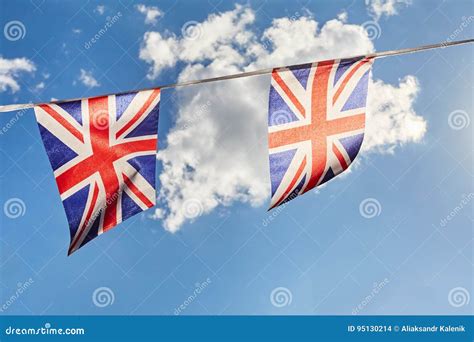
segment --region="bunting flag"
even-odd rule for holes
[[[160,88],[119,95],[112,95],[54,104],[44,104],[35,106],[35,112],[42,140],[51,164],[70,228],[70,245],[68,254],[72,253],[99,235],[111,229],[123,221],[153,206],[156,200],[155,173],[160,93]]]
[[[160,93],[163,89],[181,87],[272,73],[269,97],[268,130],[269,158],[271,186],[271,196],[270,209],[278,206],[330,180],[348,168],[357,155],[363,143],[369,75],[374,59],[472,43],[474,39],[463,40],[374,53],[364,56],[257,70],[216,77],[164,85],[157,88],[77,100],[63,100],[50,103],[32,103],[0,105],[0,112],[34,108],[42,140],[51,164],[70,229],[69,255],[102,233],[111,229],[123,221],[155,205],[156,198],[155,175]]]
[[[272,74],[269,101],[268,131],[271,190],[271,198],[270,209],[280,205],[328,181],[348,168],[360,150],[364,134],[366,103],[369,75],[373,58],[354,58],[352,59],[333,60],[293,67],[273,69]]]

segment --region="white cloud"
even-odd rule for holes
[[[43,82],[41,82],[35,85],[35,89],[36,91],[40,91],[44,89],[45,87],[45,83]]]
[[[178,37],[172,34],[163,35],[158,32],[146,32],[140,53],[140,58],[152,65],[148,76],[153,79],[157,77],[164,68],[174,66],[178,60],[189,63],[200,62],[207,60],[213,60],[214,69],[219,63],[224,62],[225,66],[238,65],[242,67],[245,63],[245,58],[238,52],[239,48],[252,48],[256,45],[249,41],[252,32],[245,30],[246,26],[254,21],[254,13],[249,9],[238,5],[236,10],[217,15],[211,15],[205,22],[190,26],[183,25],[183,37]],[[185,35],[192,31],[192,35]]]
[[[345,23],[346,21],[347,23],[348,15],[347,11],[343,11],[337,15],[337,19]]]
[[[100,5],[96,6],[96,7],[94,11],[98,13],[99,15],[103,15],[105,11],[105,6],[103,5]]]
[[[83,31],[81,29],[75,28],[71,30],[74,32],[72,33],[79,34]]]
[[[366,4],[370,14],[374,17],[375,20],[379,20],[383,16],[389,17],[398,14],[399,9],[404,6],[410,5],[413,2],[410,0],[366,0]]]
[[[412,142],[419,142],[423,137],[427,129],[427,123],[422,117],[417,115],[413,107],[414,102],[420,89],[417,79],[413,76],[407,76],[399,82],[398,86],[387,84],[379,80],[373,81],[370,86],[370,90],[368,100],[368,111],[366,125],[366,133],[362,150],[365,151],[388,152],[393,152],[397,146]]]
[[[176,41],[173,37],[165,38],[158,32],[146,32],[144,38],[144,47],[140,50],[139,57],[153,65],[148,76],[149,78],[153,79],[157,77],[162,69],[174,66],[176,62],[176,56],[178,52],[178,45]]]
[[[265,31],[263,36],[271,42],[273,50],[261,57],[263,64],[270,66],[275,64],[280,65],[296,63],[340,57],[360,55],[375,51],[373,45],[366,32],[362,26],[347,24],[337,19],[334,19],[327,22],[319,29],[318,24],[315,20],[303,17],[296,21],[293,21],[287,18],[278,19],[274,20],[272,26]]]
[[[9,88],[12,93],[14,93],[21,89],[17,81],[18,78],[21,73],[30,73],[35,72],[36,68],[33,62],[26,58],[21,58],[7,59],[0,56],[0,92],[7,91]]]
[[[96,87],[100,86],[99,82],[95,79],[91,71],[87,71],[81,68],[80,73],[78,80],[84,84],[86,86],[90,88]]]
[[[158,19],[159,18],[163,16],[163,13],[158,7],[154,6],[146,6],[142,4],[139,4],[135,6],[139,12],[143,14],[145,14],[145,23],[148,24],[156,24]]]
[[[177,231],[183,223],[211,211],[220,205],[229,205],[237,201],[259,206],[265,203],[269,196],[269,186],[267,140],[267,119],[269,75],[222,82],[180,89],[176,92],[178,108],[176,124],[167,137],[167,147],[158,152],[158,158],[163,164],[163,171],[160,176],[161,186],[159,196],[162,206],[155,211],[155,218],[163,218],[165,228],[171,231]],[[150,65],[149,78],[156,78],[164,68],[173,66],[179,61],[187,64],[179,76],[180,80],[198,79],[267,67],[369,53],[375,50],[363,26],[346,24],[345,17],[328,21],[321,27],[312,17],[301,17],[295,20],[284,18],[276,19],[260,36],[253,25],[255,19],[253,11],[249,7],[237,6],[233,11],[211,15],[202,23],[196,24],[192,37],[146,32],[139,56]],[[421,139],[426,129],[426,122],[413,111],[413,103],[419,88],[415,78],[411,75],[395,85],[390,85],[378,80],[371,82],[371,92],[377,94],[370,98],[366,140],[363,151],[393,151],[394,146]]]

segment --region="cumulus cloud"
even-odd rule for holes
[[[164,68],[169,67],[173,67],[177,61],[176,57],[178,50],[178,43],[174,37],[165,38],[158,32],[146,32],[144,38],[144,47],[140,50],[139,57],[152,65],[149,74],[146,76],[151,79],[155,79]]]
[[[100,86],[100,84],[94,77],[91,71],[87,71],[81,68],[79,77],[78,79],[81,83],[90,88],[96,87]]]
[[[201,23],[188,22],[184,25],[180,37],[173,34],[162,34],[158,32],[146,32],[140,52],[140,58],[151,64],[150,72],[147,76],[152,79],[156,78],[164,68],[173,67],[179,61],[201,65],[197,62],[212,61],[215,68],[219,63],[224,62],[225,66],[243,66],[246,57],[238,50],[252,48],[256,45],[249,41],[254,36],[252,32],[245,30],[246,26],[254,21],[254,13],[248,8],[237,6],[236,10],[223,13],[210,15],[208,19]]]
[[[17,80],[21,73],[33,73],[36,69],[34,63],[30,60],[26,58],[21,58],[7,59],[0,56],[0,92],[7,91],[9,88],[12,93],[14,93],[21,89]]]
[[[139,4],[135,6],[139,12],[143,14],[145,14],[145,23],[148,24],[156,24],[158,19],[159,18],[163,16],[163,13],[158,7],[154,6],[146,6],[142,4]]]
[[[400,8],[409,5],[413,2],[410,0],[366,0],[366,4],[369,12],[374,18],[375,20],[379,20],[383,16],[389,17],[390,16],[397,15]]]
[[[209,212],[219,206],[229,205],[237,201],[259,206],[267,202],[270,192],[269,185],[267,143],[267,119],[269,74],[240,80],[220,82],[177,90],[175,95],[178,106],[176,123],[167,136],[167,146],[158,153],[157,158],[163,163],[163,171],[160,177],[161,186],[158,203],[163,203],[155,212],[155,217],[163,219],[165,228],[175,232],[187,221]],[[209,16],[204,22],[195,24],[191,35],[186,34],[186,30],[179,36],[167,33],[146,32],[139,56],[150,65],[149,78],[156,78],[164,68],[171,67],[182,61],[185,66],[179,76],[180,80],[198,79],[281,65],[370,53],[375,49],[365,30],[360,25],[346,24],[347,16],[343,16],[320,25],[309,14],[296,19],[282,18],[276,19],[261,33],[253,27],[255,16],[251,8],[237,5],[234,10]],[[426,129],[426,122],[414,112],[413,106],[419,87],[415,77],[409,75],[393,86],[379,80],[371,81],[370,90],[378,94],[369,99],[367,138],[364,145],[364,151],[390,152],[398,145],[421,139]]]
[[[406,76],[396,85],[385,84],[382,80],[371,81],[370,90],[368,100],[368,111],[367,115],[365,140],[361,151],[388,152],[393,153],[396,147],[410,142],[419,142],[423,137],[426,132],[427,124],[423,117],[417,115],[413,107],[414,102],[420,89],[417,79],[413,76]]]

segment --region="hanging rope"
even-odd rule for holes
[[[98,95],[99,96],[117,95],[159,88],[164,89],[175,88],[214,82],[241,78],[266,74],[270,74],[275,68],[268,68],[253,71],[234,74],[198,80],[187,81],[149,88],[135,90],[131,90],[126,92]],[[356,56],[349,58],[380,58],[397,55],[409,54],[429,50],[472,43],[474,43],[474,38],[465,40],[427,45],[418,47],[372,53],[372,54]],[[0,112],[6,112],[31,108],[44,103],[27,103],[25,104],[13,104],[0,106]],[[277,67],[275,69],[284,68],[294,68],[303,67],[309,63],[304,63],[287,66]],[[68,99],[49,102],[56,104],[82,99],[78,98],[76,99]]]

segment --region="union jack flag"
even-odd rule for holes
[[[333,60],[309,64],[292,68],[279,68],[272,71],[270,94],[268,123],[269,131],[269,155],[272,197],[270,207],[273,208],[328,181],[346,169],[355,158],[362,144],[364,132],[366,103],[369,74],[373,59],[365,58]]]
[[[155,205],[155,169],[157,142],[157,129],[159,113],[160,89],[92,98],[56,104],[36,105],[35,112],[41,136],[51,164],[70,228],[70,244],[68,254],[72,253],[99,235],[109,230],[126,219]]]

